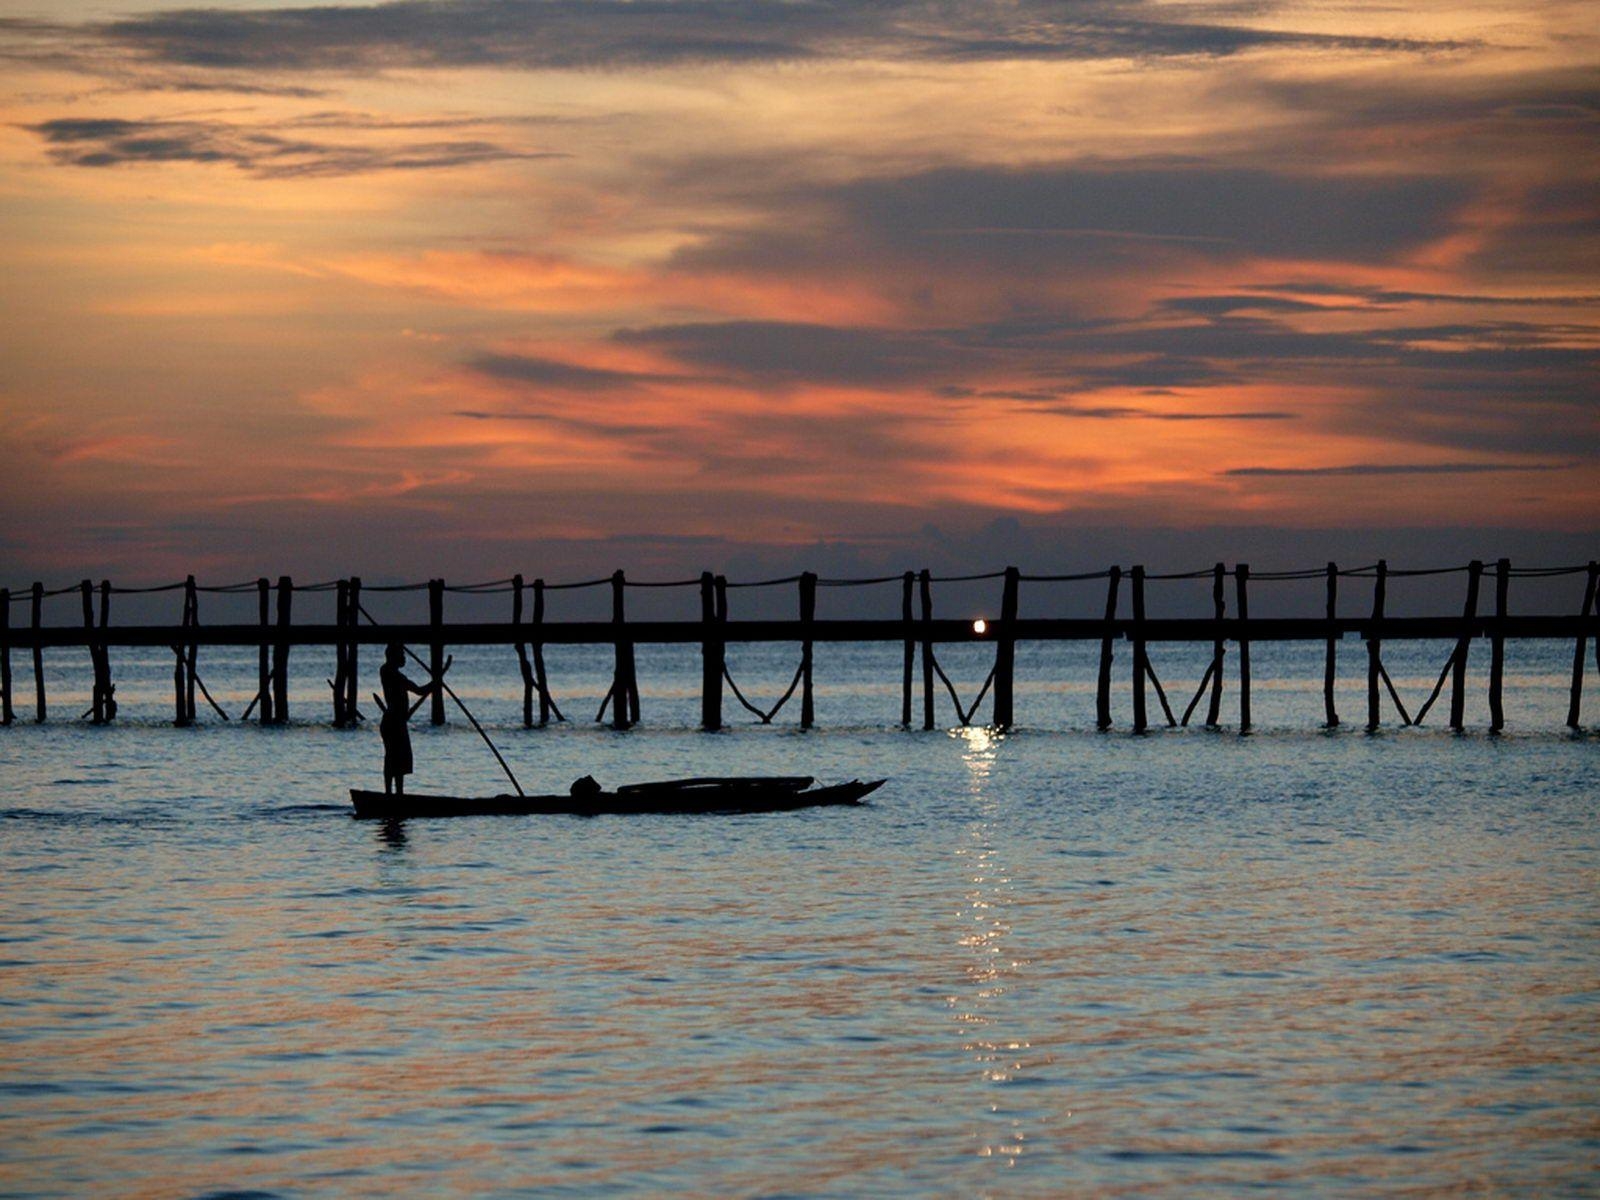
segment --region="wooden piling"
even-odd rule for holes
[[[533,621],[535,633],[532,649],[536,688],[538,693],[539,726],[546,726],[554,707],[549,696],[547,676],[544,658],[544,645],[542,633],[545,616],[545,581],[538,577],[534,583],[534,604]],[[555,709],[558,720],[564,720],[559,711]]]
[[[1489,703],[1491,715],[1490,732],[1501,732],[1504,727],[1503,694],[1504,662],[1504,642],[1503,625],[1507,614],[1510,565],[1509,559],[1503,558],[1497,560],[1495,610],[1496,624],[1491,636],[1491,667],[1489,687]]]
[[[44,723],[47,718],[47,700],[43,664],[42,647],[38,638],[42,623],[43,585],[37,581],[32,585],[31,604],[31,622],[35,637],[32,654],[32,663],[35,682],[35,699],[36,723]]]
[[[335,673],[330,685],[332,696],[333,723],[335,728],[344,728],[347,724],[345,701],[347,690],[348,641],[345,632],[348,625],[349,601],[349,589],[347,580],[338,580],[335,587],[335,626],[341,630],[341,637],[335,644]]]
[[[932,618],[933,609],[930,571],[924,567],[919,576],[919,587],[922,627],[921,648],[923,683],[923,727],[926,732],[935,729],[934,692],[933,688],[934,674],[934,653],[929,628]]]
[[[1145,619],[1145,571],[1142,565],[1132,567],[1131,613],[1132,617],[1131,634],[1133,642],[1132,694],[1133,706],[1133,731],[1140,735],[1147,730],[1146,682],[1149,671],[1144,625]]]
[[[193,724],[196,718],[196,690],[198,643],[192,636],[185,644],[184,657],[185,682],[184,699],[187,723]],[[188,575],[185,584],[185,626],[192,630],[198,625],[198,600],[195,576]]]
[[[192,723],[186,696],[186,644],[181,639],[179,643],[172,648],[175,656],[173,681],[174,691],[174,726],[185,727]],[[182,605],[182,615],[180,623],[180,630],[186,632],[189,625],[189,597],[185,589]]]
[[[1205,725],[1209,728],[1215,728],[1219,725],[1225,644],[1221,631],[1221,624],[1225,615],[1225,565],[1219,562],[1215,564],[1213,572],[1213,609],[1218,631],[1213,643],[1213,655],[1211,677],[1211,688]]]
[[[1326,617],[1329,623],[1329,630],[1325,645],[1325,659],[1323,689],[1325,712],[1325,726],[1329,728],[1338,727],[1340,723],[1335,704],[1336,662],[1339,636],[1334,626],[1337,616],[1338,571],[1335,562],[1328,562],[1326,568]]]
[[[1481,560],[1474,560],[1469,564],[1468,573],[1467,593],[1463,614],[1463,628],[1452,666],[1450,728],[1460,732],[1464,725],[1465,681],[1470,646],[1476,614],[1483,567]]]
[[[14,722],[12,669],[11,656],[10,612],[11,597],[9,589],[0,588],[0,726],[11,726]]]
[[[292,610],[293,586],[291,576],[285,575],[279,578],[277,586],[277,622],[272,665],[273,708],[272,719],[275,724],[286,724],[289,717],[288,688],[288,663],[292,630]]]
[[[1566,723],[1569,728],[1576,729],[1580,728],[1581,699],[1587,646],[1587,635],[1580,629],[1575,642],[1568,710]],[[1589,561],[1587,569],[1587,577],[1580,617],[1586,621],[1594,611],[1597,589],[1600,584],[1600,563]],[[9,676],[4,686],[9,700]],[[9,724],[9,714],[6,719]]]
[[[1018,616],[1020,576],[1019,568],[1008,566],[1005,570],[995,660],[993,712],[993,724],[1002,731],[1010,729],[1014,722],[1015,624]]]
[[[98,654],[93,636],[94,623],[93,586],[91,580],[83,579],[80,585],[83,618],[93,677],[91,714],[92,724],[99,725],[104,723],[104,712],[100,681]]]
[[[443,614],[444,579],[428,580],[430,637],[429,642],[429,668],[433,681],[441,680],[444,668]],[[445,724],[445,711],[443,688],[436,688],[431,695],[430,718],[431,725],[439,726]]]
[[[902,577],[902,620],[904,628],[903,657],[903,682],[902,727],[909,729],[911,725],[912,711],[913,676],[915,649],[913,618],[913,600],[914,578],[913,572],[907,570]]]
[[[526,644],[521,641],[520,634],[515,647],[523,689],[523,700],[522,707],[524,728],[533,728],[534,683],[532,669]],[[520,627],[523,621],[523,597],[524,583],[523,576],[519,573],[513,577],[512,625]]]
[[[1381,726],[1381,679],[1381,643],[1374,630],[1369,633],[1367,641],[1368,665],[1367,687],[1368,697],[1368,732],[1376,731]],[[1373,596],[1372,619],[1376,623],[1383,618],[1386,596],[1387,560],[1380,560],[1376,565]]]
[[[710,571],[703,571],[700,578],[702,678],[702,730],[714,731],[722,729],[722,685],[725,666],[725,647],[720,635],[716,611],[716,591],[715,578]]]
[[[1250,641],[1242,631],[1238,639],[1240,696],[1239,703],[1239,729],[1241,733],[1248,733],[1252,727]],[[1242,630],[1248,627],[1248,585],[1250,570],[1248,564],[1240,563],[1235,568],[1237,615]]]
[[[258,611],[259,623],[262,632],[258,652],[258,691],[256,699],[259,705],[259,723],[263,725],[274,724],[274,709],[272,691],[272,675],[269,665],[269,642],[268,631],[270,624],[270,583],[263,577],[257,579]]]
[[[633,674],[635,669],[633,646],[624,635],[626,623],[625,606],[625,577],[623,571],[619,570],[612,575],[612,622],[615,629],[614,649],[615,661],[611,699],[613,728],[619,730],[629,729],[633,722],[633,706],[630,698],[634,690]]]
[[[108,723],[116,718],[119,706],[115,698],[115,687],[111,678],[108,646],[105,637],[108,628],[111,587],[109,580],[102,579],[100,586],[100,603],[98,621],[100,633],[98,644],[98,683],[102,694],[104,718]]]
[[[359,640],[357,633],[362,612],[361,599],[362,583],[360,577],[352,576],[349,581],[347,604],[347,621],[349,632],[346,656],[346,681],[345,710],[346,718],[353,727],[362,719],[358,702],[359,682]]]
[[[1113,633],[1112,624],[1116,617],[1119,587],[1122,573],[1120,566],[1112,566],[1109,573],[1108,589],[1104,615],[1105,629],[1101,640],[1097,689],[1097,729],[1107,730],[1112,726],[1111,705],[1111,683],[1113,659]]]
[[[803,637],[801,651],[801,729],[811,729],[814,725],[813,657],[813,644],[811,633],[815,617],[817,576],[811,572],[803,572],[799,581],[799,616]]]

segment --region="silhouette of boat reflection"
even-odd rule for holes
[[[460,816],[501,815],[566,815],[731,814],[781,812],[813,807],[858,805],[886,781],[853,781],[814,788],[812,777],[704,777],[629,784],[607,792],[585,776],[566,795],[465,797],[406,793],[401,795],[352,788],[350,793],[356,818],[390,820]]]

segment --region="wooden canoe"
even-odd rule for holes
[[[886,781],[855,781],[814,788],[806,777],[757,777],[753,778],[701,778],[628,785],[612,790],[573,795],[462,797],[408,793],[399,795],[352,788],[350,794],[357,818],[391,820],[476,815],[562,815],[727,814],[781,812],[811,807],[857,805]]]

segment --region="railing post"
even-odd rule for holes
[[[198,625],[198,600],[195,576],[188,575],[185,584],[185,624],[191,631],[191,635],[185,645],[184,662],[185,674],[184,703],[186,723],[193,724],[196,719],[196,689],[198,644],[192,632]]]
[[[1587,637],[1580,623],[1580,629],[1575,641],[1568,711],[1566,723],[1569,728],[1576,729],[1580,728],[1581,701],[1587,644]],[[1597,588],[1600,583],[1600,563],[1591,560],[1588,565],[1585,591],[1580,614],[1580,621],[1586,621],[1594,610]],[[9,683],[5,689],[9,697]]]
[[[269,581],[263,577],[257,579],[258,614],[261,637],[258,650],[258,691],[257,695],[259,720],[260,725],[269,725],[274,723],[274,711],[272,691],[272,675],[269,666],[270,588]]]
[[[37,581],[32,585],[31,604],[31,622],[34,635],[32,654],[32,661],[35,684],[35,721],[42,724],[47,718],[47,700],[43,664],[42,646],[39,639],[42,621],[43,583]]]
[[[12,679],[10,617],[11,596],[8,588],[0,588],[0,726],[11,726],[14,722]]]
[[[104,724],[104,715],[98,655],[93,633],[94,626],[93,585],[89,579],[83,579],[80,585],[83,618],[93,680],[91,713],[92,724],[99,725]]]
[[[346,728],[345,698],[347,690],[347,645],[345,629],[348,623],[349,601],[349,590],[347,581],[340,579],[335,585],[335,625],[340,631],[339,638],[335,645],[335,672],[330,688],[332,695],[333,725],[337,728]]]
[[[631,727],[632,706],[630,696],[633,686],[633,646],[624,636],[626,622],[624,592],[626,587],[624,572],[618,569],[612,576],[612,622],[615,630],[614,645],[615,663],[612,690],[613,729],[625,730]]]
[[[279,576],[277,587],[277,622],[273,654],[273,724],[285,725],[289,718],[288,687],[288,663],[292,632],[292,614],[293,584],[290,575]]]
[[[186,698],[185,685],[186,646],[180,634],[179,643],[173,647],[175,657],[173,681],[174,689],[174,725],[178,727],[186,727],[192,723]],[[189,600],[186,588],[182,603],[181,630],[186,630],[189,623]]]
[[[1325,725],[1330,728],[1337,727],[1340,723],[1335,704],[1336,663],[1338,636],[1333,625],[1337,616],[1338,571],[1335,562],[1328,562],[1326,569],[1326,617],[1329,624],[1329,630],[1325,645],[1325,662],[1323,687],[1325,711]]]
[[[1205,724],[1209,729],[1219,726],[1221,693],[1225,653],[1225,640],[1222,634],[1222,624],[1225,614],[1225,565],[1219,562],[1215,564],[1213,572],[1213,595],[1214,617],[1217,629],[1213,644],[1213,655],[1210,693]]]
[[[933,687],[934,673],[933,667],[934,655],[931,639],[932,601],[930,569],[925,568],[920,572],[919,583],[921,610],[922,632],[921,644],[923,685],[923,727],[926,732],[935,729],[934,691]]]
[[[1132,567],[1132,592],[1131,603],[1133,650],[1132,685],[1133,697],[1133,732],[1143,734],[1147,729],[1146,681],[1149,670],[1144,626],[1145,618],[1145,571],[1142,565]]]
[[[722,728],[722,685],[725,657],[725,647],[719,635],[716,612],[716,592],[715,579],[711,571],[703,571],[700,578],[700,598],[702,633],[702,729],[714,732]]]
[[[815,616],[817,576],[811,572],[802,572],[799,583],[799,611],[803,637],[801,655],[802,692],[801,697],[801,729],[810,729],[814,726],[813,655],[812,626]]]
[[[1491,732],[1501,732],[1504,727],[1503,694],[1504,662],[1504,624],[1508,614],[1508,596],[1510,561],[1505,557],[1497,561],[1496,569],[1495,628],[1491,636],[1491,666],[1489,690],[1489,703],[1491,715]]]
[[[904,628],[903,663],[902,727],[910,729],[912,716],[913,675],[915,651],[913,608],[914,573],[906,570],[902,578],[902,620]]]
[[[1252,727],[1250,642],[1248,632],[1248,585],[1250,569],[1247,563],[1238,563],[1235,568],[1237,614],[1240,625],[1240,632],[1237,639],[1239,656],[1240,706],[1239,728],[1241,733],[1248,733]]]
[[[442,578],[429,579],[430,670],[433,680],[441,680],[444,668],[443,609],[444,582]],[[435,689],[431,696],[430,717],[431,724],[438,726],[445,724],[444,695],[442,689]]]
[[[1005,570],[996,653],[992,724],[1002,731],[1010,729],[1014,723],[1015,624],[1018,618],[1020,574],[1019,568],[1008,566]]]
[[[544,646],[542,632],[545,616],[545,581],[538,577],[534,583],[534,608],[533,621],[535,628],[535,639],[532,646],[535,681],[538,694],[539,725],[544,726],[548,724],[551,709],[544,656]]]
[[[108,627],[111,586],[108,580],[103,579],[100,586],[99,627],[101,634],[98,644],[97,681],[102,699],[104,718],[108,723],[116,718],[119,706],[115,698],[115,687],[111,679],[108,647],[105,640]]]
[[[1467,595],[1464,607],[1462,632],[1452,667],[1452,678],[1450,728],[1460,732],[1464,726],[1465,680],[1469,650],[1476,615],[1483,565],[1480,560],[1474,560],[1469,564],[1468,573]]]
[[[1116,616],[1119,589],[1122,572],[1120,566],[1114,566],[1110,569],[1104,617],[1105,624],[1101,640],[1097,689],[1097,729],[1107,730],[1112,726],[1111,705],[1111,682],[1113,659],[1114,623]]]
[[[1367,644],[1368,664],[1367,687],[1368,711],[1367,732],[1377,731],[1381,724],[1380,685],[1381,639],[1377,631],[1377,623],[1382,621],[1385,607],[1387,567],[1386,560],[1379,560],[1376,566],[1372,613],[1373,628],[1369,629]]]

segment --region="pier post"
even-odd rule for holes
[[[444,579],[436,578],[428,581],[429,605],[430,645],[429,667],[433,680],[440,680],[444,668],[443,607]],[[430,717],[431,724],[438,726],[445,724],[444,695],[442,689],[435,689],[431,696]]]
[[[347,724],[345,708],[345,699],[347,692],[347,664],[348,646],[346,630],[349,611],[349,589],[347,580],[337,580],[335,592],[335,624],[341,634],[335,645],[335,673],[330,685],[332,696],[333,724],[335,728],[345,728]]]
[[[186,645],[180,638],[179,644],[172,647],[175,657],[173,682],[174,686],[174,725],[178,727],[186,727],[192,723],[186,699],[185,687]],[[180,630],[186,631],[189,624],[189,597],[185,588],[180,625]]]
[[[1501,732],[1504,727],[1503,694],[1504,664],[1504,623],[1507,617],[1510,564],[1509,559],[1502,558],[1497,561],[1495,609],[1496,625],[1491,637],[1491,668],[1489,690],[1489,701],[1491,716],[1490,732]]]
[[[11,726],[14,722],[14,715],[12,689],[11,642],[10,627],[10,608],[11,598],[9,589],[0,589],[0,726]],[[1580,646],[1580,665],[1582,651]]]
[[[185,584],[185,626],[191,630],[191,636],[185,645],[185,684],[184,699],[186,722],[192,725],[196,719],[196,689],[198,644],[192,635],[192,630],[198,626],[198,600],[195,576],[188,575]]]
[[[913,600],[914,578],[913,572],[907,570],[902,577],[902,621],[904,626],[903,667],[902,727],[910,729],[912,716],[913,673],[915,650],[913,623]]]
[[[811,572],[803,572],[799,581],[799,611],[803,637],[801,655],[802,690],[801,695],[801,729],[811,729],[814,724],[813,657],[812,625],[815,618],[817,575]]]
[[[522,712],[524,728],[533,728],[533,698],[534,690],[532,669],[525,643],[520,641],[520,631],[515,646],[523,688]],[[519,573],[513,577],[512,625],[521,628],[523,617],[523,595],[524,583],[523,576]]]
[[[99,725],[104,723],[103,701],[100,683],[100,673],[97,648],[93,636],[94,623],[93,586],[89,579],[83,579],[80,584],[83,618],[93,678],[91,716],[92,724]]]
[[[102,695],[104,718],[108,723],[116,718],[119,706],[115,698],[115,687],[112,683],[108,649],[105,639],[105,632],[108,628],[111,587],[109,580],[102,579],[100,586],[100,603],[98,624],[101,634],[98,647],[99,655],[97,662],[98,676],[97,681]]]
[[[346,652],[346,684],[345,707],[346,718],[353,727],[361,720],[358,697],[359,683],[359,645],[358,630],[362,610],[360,601],[362,584],[360,577],[352,576],[349,581],[347,604],[348,642]]]
[[[43,664],[42,648],[39,638],[42,620],[43,584],[37,581],[32,585],[31,602],[31,623],[34,634],[34,642],[32,652],[32,663],[35,682],[35,723],[44,723],[47,718],[47,700]]]
[[[1105,625],[1101,641],[1097,689],[1097,729],[1107,730],[1112,726],[1111,706],[1111,679],[1113,660],[1113,623],[1116,617],[1119,587],[1122,573],[1120,566],[1112,566],[1110,570],[1104,617]]]
[[[631,727],[633,708],[630,698],[634,687],[633,679],[634,663],[633,646],[624,636],[626,619],[624,594],[626,586],[624,572],[618,569],[612,576],[612,621],[615,631],[614,649],[615,661],[611,700],[613,729],[625,730]]]
[[[1144,627],[1145,617],[1145,571],[1142,565],[1132,567],[1132,597],[1131,601],[1133,652],[1133,731],[1142,735],[1147,729],[1146,680],[1149,671]]]
[[[1382,620],[1385,608],[1387,567],[1386,560],[1379,560],[1376,566],[1373,597],[1372,618],[1375,628],[1369,629],[1367,643],[1368,664],[1367,685],[1368,711],[1367,732],[1377,731],[1381,723],[1380,683],[1381,661],[1381,640],[1377,634],[1376,623]]]
[[[1567,718],[1566,723],[1569,728],[1576,729],[1580,728],[1581,701],[1587,644],[1587,637],[1581,626],[1575,642]],[[1587,576],[1584,596],[1579,618],[1586,621],[1594,610],[1597,588],[1600,583],[1600,563],[1589,561],[1587,569]],[[5,685],[9,705],[9,677]],[[10,719],[8,710],[6,721]]]
[[[535,638],[532,647],[535,683],[538,693],[539,726],[547,726],[552,706],[549,697],[542,635],[545,613],[545,580],[536,577],[534,584],[534,606],[533,621],[535,628]]]
[[[1241,631],[1237,640],[1239,651],[1240,710],[1239,729],[1241,733],[1248,733],[1252,727],[1250,641],[1246,631],[1248,619],[1248,585],[1250,569],[1247,563],[1238,563],[1235,568],[1237,611]]]
[[[926,732],[935,729],[934,693],[933,689],[934,669],[934,656],[930,629],[933,609],[931,587],[931,572],[926,567],[919,574],[919,586],[922,628],[921,649],[923,684],[923,727]]]
[[[1005,570],[996,653],[992,720],[994,725],[1002,731],[1010,729],[1014,722],[1015,623],[1018,618],[1020,574],[1019,569],[1009,565]]]
[[[272,692],[272,677],[269,665],[269,644],[268,631],[270,624],[270,583],[265,577],[257,579],[258,613],[261,636],[258,651],[258,686],[257,701],[259,705],[259,724],[270,725],[274,720],[274,712]]]
[[[1213,596],[1214,618],[1217,624],[1217,632],[1213,644],[1213,655],[1211,677],[1211,687],[1205,724],[1209,728],[1216,728],[1219,724],[1222,681],[1225,652],[1225,641],[1222,635],[1222,623],[1225,613],[1225,565],[1219,562],[1215,564],[1213,572]]]
[[[722,725],[722,683],[725,659],[725,648],[719,634],[716,612],[716,581],[711,571],[703,571],[700,578],[700,597],[702,632],[702,729],[709,731],[721,730]]]
[[[1333,624],[1337,618],[1338,569],[1334,562],[1329,562],[1326,567],[1326,618],[1329,623],[1329,630],[1325,645],[1325,659],[1323,689],[1325,712],[1325,726],[1329,728],[1338,727],[1340,723],[1335,704],[1336,663],[1338,636]]]
[[[1482,560],[1473,560],[1469,565],[1468,572],[1467,595],[1464,607],[1462,632],[1452,666],[1450,728],[1459,732],[1464,728],[1465,679],[1470,645],[1474,630],[1483,565]]]
[[[279,577],[277,585],[277,619],[276,636],[273,649],[273,724],[287,724],[289,716],[288,693],[288,664],[291,634],[293,586],[291,576],[285,575]]]

